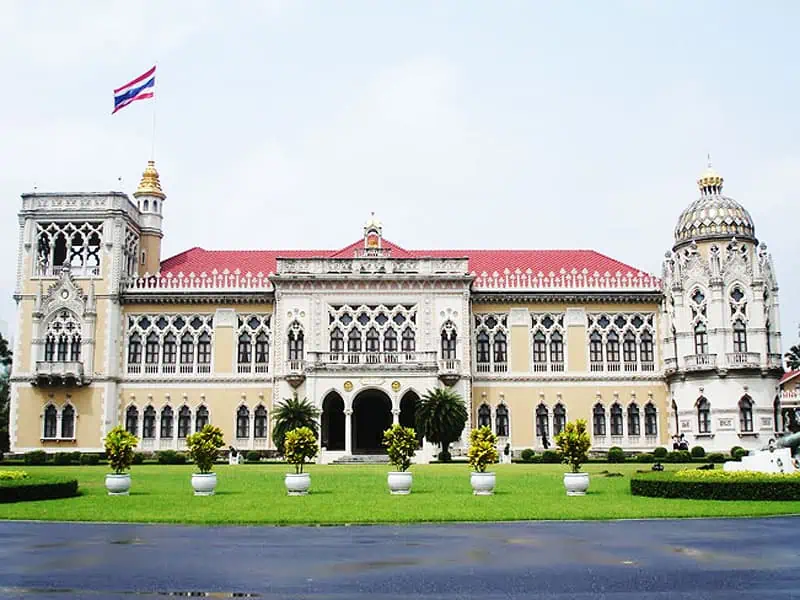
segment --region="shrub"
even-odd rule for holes
[[[521,459],[523,462],[530,463],[534,457],[536,452],[532,449],[529,448],[525,449],[521,452]]]
[[[46,463],[47,459],[47,453],[42,450],[38,450],[34,451],[31,451],[24,454],[24,463],[27,465],[42,465]]]
[[[625,460],[625,454],[622,448],[614,446],[610,448],[607,454],[607,462],[612,463],[623,463]]]
[[[134,456],[132,462],[133,465],[139,465],[143,464],[145,457],[143,453],[138,453],[138,452],[134,454]]]
[[[647,453],[643,453],[637,455],[635,459],[637,463],[655,463],[655,458],[654,454]]]
[[[70,465],[72,461],[72,454],[65,452],[58,452],[54,455],[53,460],[54,464],[60,466]]]
[[[259,462],[261,458],[261,456],[258,451],[251,451],[253,450],[246,452],[245,458],[247,462]]]
[[[775,500],[779,501],[792,500],[800,500],[800,475],[776,475],[751,472],[728,472],[716,470],[701,471],[697,470],[685,470],[672,473],[662,473],[634,476],[631,480],[631,494],[651,497],[720,500]]]
[[[558,452],[562,462],[569,464],[573,473],[579,472],[580,466],[588,460],[588,452],[591,446],[591,440],[588,432],[586,428],[586,420],[579,419],[573,422],[567,422],[563,430],[555,436],[555,441],[558,448]]]
[[[185,454],[177,452],[174,450],[165,450],[163,451],[159,451],[156,455],[158,463],[165,465],[180,465],[186,463],[186,458]]]
[[[106,435],[104,445],[108,461],[115,474],[122,474],[131,467],[135,453],[135,448],[138,443],[138,438],[120,426],[116,426]]]
[[[11,479],[0,479],[0,503],[53,499],[75,496],[78,492],[78,480],[51,476],[36,476]]]
[[[674,463],[687,463],[691,462],[691,456],[690,452],[685,450],[675,451],[669,452],[667,456],[664,460],[665,462]]]
[[[541,462],[547,464],[557,464],[562,462],[561,458],[558,452],[553,450],[545,450],[541,456]]]
[[[207,424],[198,432],[187,437],[186,442],[190,457],[194,461],[201,473],[210,473],[212,469],[220,449],[225,445],[222,431],[217,427],[210,424]]]
[[[486,471],[486,468],[489,464],[496,463],[499,459],[497,448],[497,437],[488,426],[484,426],[472,430],[470,433],[470,444],[468,452],[468,462],[475,472],[482,473]]]
[[[726,459],[725,458],[724,454],[720,453],[712,453],[707,456],[707,460],[711,463],[718,463],[716,464],[724,463]]]
[[[77,451],[75,451],[70,453],[71,461],[72,463],[77,464],[75,465],[80,464],[81,454],[81,452]]]
[[[14,470],[16,471],[0,471],[0,481],[19,480],[28,478],[28,474],[24,471]]]
[[[667,448],[663,447],[656,447],[653,451],[652,455],[653,453],[654,458],[662,460],[666,458],[668,454],[668,452]]]
[[[438,455],[438,461],[441,462],[445,463],[450,462],[452,461],[452,457],[451,453],[447,450],[442,450]]]
[[[731,455],[734,460],[740,461],[745,456],[749,453],[744,449],[735,445],[731,450]]]
[[[705,449],[701,446],[695,446],[691,448],[691,456],[694,458],[704,458],[706,455]]]
[[[314,458],[317,454],[318,450],[316,437],[313,431],[307,427],[301,427],[288,431],[285,436],[285,443],[284,454],[288,462],[294,465],[296,474],[302,474],[305,461]]]
[[[387,453],[391,464],[395,466],[401,472],[405,471],[410,467],[411,461],[415,454],[418,444],[416,433],[413,428],[403,427],[397,423],[383,433],[383,443],[387,448]]]
[[[97,454],[81,454],[80,461],[80,465],[98,465],[100,461],[100,456]]]

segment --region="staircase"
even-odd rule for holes
[[[385,454],[357,454],[342,457],[335,460],[330,463],[336,465],[351,465],[374,464],[389,464],[389,457]]]

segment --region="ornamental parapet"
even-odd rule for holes
[[[506,269],[501,273],[496,271],[492,273],[482,272],[476,275],[472,288],[482,291],[495,291],[516,290],[521,291],[544,290],[564,291],[583,290],[644,291],[659,292],[662,284],[658,278],[643,272],[607,272],[603,273],[574,269],[569,271],[562,269],[557,273],[552,271],[548,273],[517,269],[513,271]]]
[[[269,280],[272,273],[266,274],[259,272],[255,274],[249,272],[243,273],[237,269],[233,271],[226,269],[221,271],[213,270],[209,273],[205,272],[185,274],[181,272],[174,274],[170,272],[165,274],[146,274],[141,277],[131,278],[123,282],[123,292],[144,293],[151,293],[156,294],[173,291],[178,292],[200,292],[205,291],[226,292],[249,291],[272,291],[273,287]]]
[[[277,277],[310,276],[345,276],[349,277],[366,275],[392,276],[390,275],[409,276],[447,277],[468,277],[468,258],[394,258],[393,257],[366,255],[357,255],[351,258],[277,258]]]

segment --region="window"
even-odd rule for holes
[[[355,327],[350,330],[348,337],[348,352],[352,353],[356,353],[361,352],[361,336],[359,331]]]
[[[181,365],[193,365],[194,361],[194,339],[190,333],[186,333],[181,337],[180,354],[180,359]]]
[[[57,409],[52,405],[48,405],[44,412],[44,426],[43,437],[47,439],[53,439],[57,437]]]
[[[245,332],[240,334],[238,340],[238,355],[237,360],[240,365],[250,365],[252,358],[252,339],[249,333]]]
[[[331,331],[330,342],[330,353],[339,353],[344,352],[344,338],[342,330],[337,327]]]
[[[494,364],[507,362],[507,341],[505,333],[501,331],[495,333],[493,343]]]
[[[62,266],[68,267],[72,274],[80,276],[90,276],[99,274],[101,239],[103,222],[79,223],[36,223],[36,275],[43,276],[50,276],[57,275]]]
[[[299,323],[295,322],[289,327],[288,342],[288,356],[289,360],[302,360],[304,355],[304,334],[302,328]]]
[[[484,331],[480,331],[477,336],[476,353],[476,361],[479,363],[490,363],[489,340],[489,335]]]
[[[198,365],[209,365],[211,361],[211,338],[208,332],[203,332],[198,339],[197,348],[197,359]]]
[[[707,399],[701,396],[698,400],[696,406],[697,406],[698,428],[698,433],[703,434],[707,434],[711,433],[710,405]]]
[[[156,410],[151,406],[147,406],[143,414],[143,424],[142,437],[145,439],[152,439],[156,437]]]
[[[594,406],[593,413],[593,432],[595,436],[606,436],[606,416],[604,407],[599,403]]]
[[[747,336],[745,323],[740,319],[734,323],[733,330],[733,340],[734,352],[739,353],[747,353]]]
[[[747,394],[739,400],[739,409],[740,431],[743,433],[752,433],[754,430],[753,415],[753,405],[752,400]]]
[[[203,404],[196,410],[195,419],[195,432],[202,430],[205,426],[209,424],[209,413],[207,408]]]
[[[188,406],[183,406],[179,411],[178,419],[177,436],[180,439],[186,438],[191,432],[191,412]],[[163,415],[162,417],[162,423],[163,421]],[[162,428],[163,430],[163,423]]]
[[[250,414],[248,408],[245,406],[240,406],[237,412],[236,437],[242,439],[249,438],[250,420]]]
[[[259,439],[267,438],[267,410],[262,406],[260,405],[256,407],[254,414],[254,438]]]
[[[384,335],[384,348],[385,352],[392,353],[396,353],[398,348],[398,339],[396,331],[393,329],[387,329]]]
[[[611,424],[611,436],[623,436],[623,412],[622,407],[617,403],[613,403],[610,410]]]
[[[153,365],[158,365],[159,347],[159,342],[158,335],[154,332],[148,335],[146,339],[145,358],[146,364]]]
[[[601,365],[603,362],[603,355],[602,336],[596,331],[590,335],[590,362]]]
[[[69,404],[62,409],[61,420],[61,439],[73,439],[75,432],[75,409]]]
[[[168,439],[173,437],[173,410],[168,405],[161,410],[160,429],[160,439]]]
[[[177,339],[173,333],[169,333],[164,339],[164,342],[162,356],[162,361],[164,365],[174,365],[176,361],[177,347]]]
[[[139,418],[138,409],[134,406],[129,406],[126,412],[126,416],[125,427],[126,431],[134,435],[138,436],[138,416]]]
[[[401,350],[404,352],[415,352],[415,333],[413,329],[409,326],[404,329],[402,333],[401,344]]]
[[[142,349],[144,356],[144,374],[173,374],[178,373],[187,374],[195,372],[196,354],[198,340],[202,341],[206,347],[201,349],[200,360],[207,357],[210,365],[211,341],[211,334],[213,327],[213,315],[184,315],[171,313],[151,315],[142,314],[128,315],[128,373],[142,373]],[[200,372],[210,372],[207,368]]]
[[[451,321],[447,321],[443,327],[441,333],[441,345],[442,359],[447,360],[456,360],[456,347],[457,335],[455,326]]]
[[[553,414],[554,436],[562,432],[566,424],[566,412],[564,406],[559,402],[554,408]]]
[[[620,358],[619,351],[619,337],[617,333],[612,331],[607,335],[606,354],[607,363],[619,363]]]
[[[651,402],[645,405],[645,436],[656,436],[658,432],[657,417],[657,412],[655,407]]]
[[[624,335],[623,342],[623,359],[625,363],[636,363],[637,359],[636,335],[631,331],[627,331]]]
[[[549,412],[547,407],[543,404],[538,404],[536,411],[536,438],[547,438],[549,434]]]
[[[366,336],[366,351],[371,353],[375,353],[380,351],[380,337],[378,331],[373,327],[368,330]]]
[[[491,427],[491,409],[486,404],[482,404],[479,408],[478,413],[478,427]]]
[[[68,339],[65,334],[61,334],[58,339],[57,348],[57,361],[61,362],[65,362],[67,359]]]
[[[653,337],[650,332],[644,331],[641,336],[640,351],[640,356],[642,364],[654,363],[654,354]]]
[[[268,358],[269,354],[269,342],[267,334],[262,331],[256,336],[255,353],[255,363],[262,366],[268,364],[269,360]]]
[[[81,340],[80,335],[74,335],[71,340],[70,345],[70,361],[76,362],[80,361],[81,351]]]
[[[533,360],[534,364],[546,364],[547,359],[546,352],[546,338],[545,334],[541,332],[534,333],[533,342]]]
[[[551,335],[550,348],[551,355],[550,356],[551,362],[556,364],[564,362],[564,355],[563,336],[557,331]]]
[[[699,323],[694,327],[695,350],[695,354],[700,355],[704,355],[708,353],[708,339],[706,327],[704,323]]]
[[[496,435],[499,437],[509,437],[509,420],[508,409],[504,404],[500,404],[496,410]]]
[[[628,407],[627,411],[628,421],[628,436],[640,436],[640,413],[638,405],[635,403],[631,403]]]
[[[55,359],[56,343],[54,335],[48,335],[45,342],[45,362],[53,362]]]

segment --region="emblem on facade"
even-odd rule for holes
[[[399,381],[393,381],[391,385],[392,390],[396,392],[397,392],[401,389],[401,385]]]
[[[353,389],[353,383],[350,381],[346,381],[343,386],[345,391],[347,392],[351,392]]]

